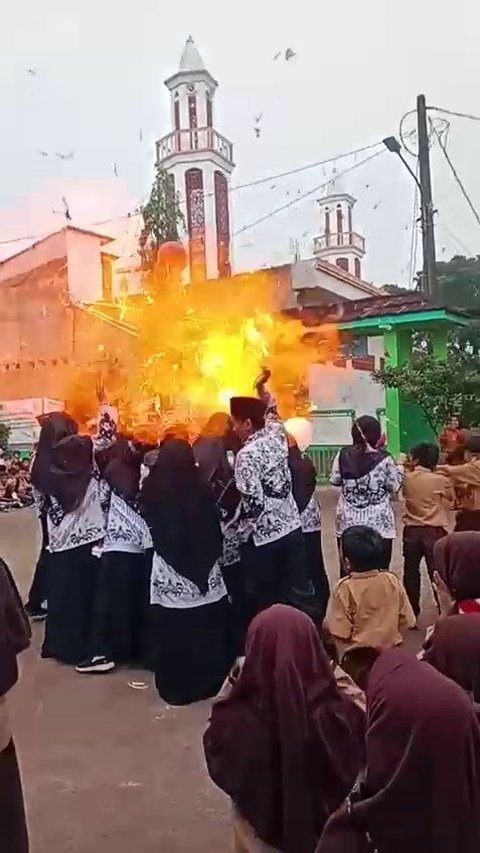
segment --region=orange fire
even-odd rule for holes
[[[233,395],[253,394],[254,381],[265,365],[272,371],[271,387],[283,417],[307,413],[309,404],[306,386],[308,364],[325,355],[325,348],[333,354],[339,341],[326,337],[320,355],[318,341],[305,340],[305,329],[301,322],[282,314],[277,305],[276,284],[267,273],[260,272],[239,278],[200,283],[184,287],[155,273],[146,281],[143,297],[134,304],[124,297],[118,305],[119,321],[137,329],[115,369],[107,368],[108,355],[105,351],[104,376],[108,394],[117,398],[121,415],[134,426],[144,425],[160,419],[163,423],[182,420],[198,421],[219,410],[228,411],[229,400]]]

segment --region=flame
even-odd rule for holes
[[[112,367],[111,353],[103,340],[99,348],[99,368],[108,394],[132,426],[163,423],[178,421],[198,421],[219,410],[228,410],[231,396],[254,394],[254,381],[265,365],[272,371],[271,387],[283,417],[308,414],[307,374],[309,365],[319,359],[318,335],[313,343],[301,322],[282,313],[277,306],[275,282],[266,271],[233,279],[197,283],[184,288],[178,281],[167,281],[155,272],[145,280],[145,293],[137,298],[130,314],[128,297],[122,296],[117,305],[119,321],[128,312],[129,335],[125,335],[124,351]],[[329,332],[324,336],[323,347],[333,354],[337,350],[338,336]]]

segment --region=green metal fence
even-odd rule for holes
[[[330,473],[333,461],[336,455],[340,450],[342,446],[324,445],[311,445],[308,450],[307,453],[313,461],[317,474],[317,482],[322,483],[326,483],[329,481]]]

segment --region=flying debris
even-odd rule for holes
[[[276,184],[274,184],[270,186],[270,190],[274,190],[276,188]]]
[[[35,76],[36,74],[36,70],[33,68],[27,68],[27,72],[32,76]]]
[[[55,157],[56,157],[63,160],[69,160],[73,159],[74,155],[75,152],[72,150],[67,153],[59,152],[55,152]]]
[[[370,187],[369,183],[368,185],[367,183],[365,186],[365,189],[369,189]]]
[[[41,150],[38,151],[38,152],[41,157],[46,158],[49,156],[48,152]]]
[[[282,52],[280,51],[273,56],[273,61],[277,61],[282,55]]]
[[[293,58],[297,55],[296,52],[291,49],[292,48],[287,48],[285,52],[285,60],[288,61]]]
[[[382,201],[379,201],[373,205],[373,210],[377,210],[378,208],[382,203]]]
[[[62,202],[64,206],[64,211],[65,217],[67,221],[71,221],[72,218],[69,209],[68,203],[65,196],[62,197]]]
[[[143,132],[142,128],[139,128],[139,141],[142,142],[143,140]]]
[[[309,231],[305,231],[304,233],[303,231],[302,238],[306,238],[309,234]]]
[[[117,164],[115,161],[113,164],[113,170],[115,177],[117,177],[118,179],[119,175],[117,165]]]
[[[260,115],[254,116],[254,119],[255,125],[259,125],[263,117],[263,113],[258,114]]]
[[[258,126],[254,126],[254,131],[257,139],[258,138],[259,138],[261,134],[261,128]]]

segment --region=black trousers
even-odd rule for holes
[[[41,549],[36,566],[27,602],[27,607],[31,613],[39,613],[42,609],[42,604],[47,598],[47,590],[48,554],[47,550],[48,538],[47,519],[43,514],[40,518],[42,532],[42,540]]]
[[[93,603],[89,647],[91,655],[103,655],[119,664],[145,664],[148,660],[149,628],[150,607],[149,603],[151,559],[149,554],[116,551],[102,554]]]
[[[404,567],[403,582],[413,610],[417,617],[420,612],[420,590],[421,586],[420,567],[423,558],[425,561],[430,582],[432,582],[434,570],[433,551],[435,543],[446,535],[447,531],[441,527],[417,526],[405,526],[403,533],[403,545]]]
[[[249,610],[247,622],[251,620],[255,615],[276,603],[288,604],[301,610],[317,621],[319,617],[319,610],[313,585],[308,576],[303,533],[299,528],[288,535],[268,544],[255,546],[251,539],[242,549],[241,562],[245,583],[245,590]]]
[[[330,589],[328,577],[325,569],[322,548],[321,530],[303,534],[306,559],[306,563],[308,575],[313,584],[319,607],[320,616],[323,621],[325,616],[330,595]]]

